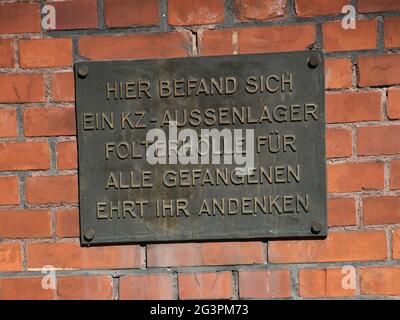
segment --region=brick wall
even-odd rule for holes
[[[97,299],[283,298],[400,296],[400,0],[127,0],[68,0],[64,1],[1,1],[0,8],[0,299],[25,298],[54,299]],[[179,57],[303,50],[309,48],[323,48],[326,52],[326,80],[328,205],[329,235],[326,240],[171,244],[110,246],[82,248],[79,243],[77,172],[72,64],[77,61],[96,60]],[[357,7],[357,29],[343,30],[340,23],[342,6],[350,3]],[[56,6],[56,30],[46,31],[41,28],[41,7],[47,3]],[[41,267],[48,265],[56,267],[56,290],[43,290]],[[343,268],[347,266],[356,267],[356,288],[342,288]]]

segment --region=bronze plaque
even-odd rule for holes
[[[81,243],[85,245],[113,243],[145,243],[150,242],[325,237],[327,233],[326,208],[324,73],[323,52],[310,50],[302,52],[127,61],[81,62],[75,64],[76,110],[79,163],[79,186]]]

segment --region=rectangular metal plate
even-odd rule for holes
[[[324,75],[324,56],[319,50],[303,52],[127,61],[79,62],[75,66],[76,105],[79,163],[79,185],[81,244],[90,244],[281,238],[308,238],[325,237],[327,233],[326,206]],[[178,120],[178,135],[184,129],[190,129],[198,135],[199,142],[205,129],[225,130],[234,137],[235,132],[255,134],[243,147],[255,146],[254,172],[240,176],[236,169],[243,166],[233,159],[231,164],[222,157],[220,165],[209,157],[209,165],[199,158],[199,164],[184,164],[181,157],[175,165],[172,153],[165,164],[151,164],[146,155],[155,144],[147,135],[159,128],[169,138],[177,140],[168,126],[168,121]],[[316,66],[309,62],[311,56],[318,57]],[[162,145],[158,144],[159,152],[155,155],[161,157]],[[224,141],[225,147],[229,145],[229,139]]]

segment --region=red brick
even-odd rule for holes
[[[135,245],[123,246],[82,247],[78,242],[63,242],[53,243],[47,242],[45,243],[29,243],[27,250],[27,265],[29,269],[36,269],[41,268],[45,265],[51,265],[56,268],[65,269],[124,269],[141,267],[141,260],[140,247]]]
[[[0,68],[14,67],[14,40],[12,39],[0,39]]]
[[[379,260],[383,260],[387,258],[387,243],[386,236],[384,231],[373,231],[369,232],[331,232],[325,240],[278,241],[269,242],[268,254],[270,263],[300,263],[323,262],[358,261]]]
[[[148,0],[144,1],[140,0],[104,0],[105,24],[109,27],[118,27],[139,26],[158,25],[160,20],[158,0]]]
[[[17,136],[17,124],[16,109],[10,109],[0,109],[0,137],[13,137]]]
[[[338,297],[355,296],[355,289],[347,289],[343,288],[342,283],[343,279],[346,275],[346,273],[342,273],[342,268],[330,268],[328,269],[303,269],[299,271],[299,288],[300,296],[308,298],[334,297]]]
[[[393,249],[392,247],[393,253],[393,259],[400,259],[400,229],[397,229],[393,231]]]
[[[127,275],[120,278],[119,289],[119,298],[122,300],[170,300],[174,299],[174,295],[173,280],[172,275],[166,274],[145,274],[141,275]]]
[[[2,3],[0,6],[0,34],[27,33],[41,32],[41,28],[40,7],[39,3]]]
[[[358,58],[359,72],[359,86],[363,87],[368,86],[379,86],[396,84],[400,84],[400,54],[388,54],[390,55],[372,56],[361,56]]]
[[[32,238],[51,237],[51,214],[50,210],[8,210],[6,211],[0,211],[0,237],[7,238]]]
[[[354,192],[366,190],[379,190],[383,189],[384,183],[384,172],[383,163],[375,162],[367,162],[361,163],[350,163],[334,164],[328,165],[327,176],[328,174],[328,192]]]
[[[328,22],[323,24],[322,28],[324,49],[328,51],[345,51],[369,49],[374,49],[377,45],[377,20],[358,20],[356,29],[343,29],[341,21]]]
[[[61,209],[57,210],[56,217],[56,233],[58,237],[79,237],[79,209]]]
[[[112,277],[107,275],[87,275],[83,276],[69,276],[61,277],[57,278],[57,295],[59,299],[72,300],[111,300],[113,296],[112,289]]]
[[[387,267],[366,267],[360,269],[361,289],[361,294],[370,295],[395,296],[400,296],[400,283],[398,280],[400,277],[400,266],[389,266]]]
[[[400,119],[400,88],[391,88],[389,89],[388,90],[388,107],[387,114],[389,119],[391,120],[395,120]]]
[[[326,95],[326,119],[327,123],[341,123],[365,121],[381,120],[382,117],[381,112],[381,100],[382,94],[378,91],[371,91],[367,92],[357,92],[331,93]]]
[[[229,243],[191,243],[147,245],[147,263],[148,267],[190,266],[211,265],[224,265],[247,264],[263,263],[263,244],[260,242],[231,242]]]
[[[25,108],[23,113],[24,129],[24,134],[29,137],[42,136],[70,136],[76,134],[75,117],[75,109],[72,107],[53,107],[45,108],[41,107],[35,108]]]
[[[400,223],[400,197],[392,196],[371,196],[363,199],[364,224],[368,225],[389,224],[395,224]]]
[[[63,142],[59,142],[56,147],[57,151],[57,168],[62,170],[65,169],[76,169],[77,167],[77,145],[75,141],[65,141]]]
[[[0,205],[14,205],[19,204],[19,178],[16,176],[0,176]]]
[[[358,0],[357,4],[359,13],[371,13],[376,12],[393,11],[400,10],[400,3],[396,0]]]
[[[209,24],[224,23],[224,0],[190,0],[192,1],[184,0],[168,0],[168,18],[169,24],[181,26],[186,25],[194,25]]]
[[[22,68],[56,67],[67,67],[72,65],[72,39],[68,38],[52,38],[50,39],[44,39],[22,40],[19,41],[20,64]]]
[[[390,189],[392,190],[396,190],[400,189],[400,160],[392,160],[390,164]]]
[[[179,299],[231,299],[233,295],[232,272],[205,272],[203,273],[181,273],[178,275],[179,291]]]
[[[390,48],[400,47],[400,17],[388,17],[384,19],[385,27],[385,47]]]
[[[77,176],[40,176],[26,177],[25,182],[25,186],[26,202],[33,204],[65,203],[78,203],[78,183]]]
[[[367,127],[361,127],[357,129],[357,155],[387,155],[400,153],[400,126],[371,126]]]
[[[307,17],[320,16],[340,14],[342,10],[343,6],[348,5],[350,1],[348,0],[331,0],[327,1],[315,0],[296,0],[295,5],[297,15],[303,17]]]
[[[330,89],[334,89],[347,88],[352,86],[352,64],[350,58],[330,58],[325,60],[325,82],[326,88]]]
[[[351,156],[352,152],[352,134],[351,130],[347,129],[335,128],[330,128],[326,130],[326,155],[328,158],[343,157],[347,157]]]
[[[284,298],[291,297],[290,280],[290,270],[257,270],[253,271],[239,271],[239,292],[240,298]]]
[[[238,29],[239,37],[239,53],[258,53],[269,52],[292,51],[304,50],[305,49],[315,42],[315,25],[303,24],[301,25],[279,26],[272,26]]]
[[[356,216],[356,209],[355,200],[352,198],[338,198],[334,199],[329,199],[327,204],[328,210],[328,223],[329,227],[341,226],[345,226],[356,225],[357,221]]]
[[[0,299],[9,300],[50,300],[55,299],[55,290],[51,289],[44,289],[42,285],[43,277],[27,277],[23,278],[0,278]]]
[[[72,72],[63,72],[61,73],[54,73],[52,76],[52,80],[51,84],[52,90],[52,97],[54,101],[71,102],[75,101],[74,82],[74,76]]]
[[[0,158],[0,170],[6,171],[19,170],[33,170],[48,169],[50,166],[50,149],[48,143],[44,141],[33,142],[4,142],[0,143],[0,154],[2,155]]]
[[[199,33],[200,45],[200,54],[205,56],[214,55],[226,55],[234,53],[234,46],[233,42],[234,32],[238,32],[230,29],[218,29],[214,30],[204,30]]]
[[[137,34],[120,36],[93,36],[81,37],[79,40],[79,49],[80,55],[86,58],[97,60],[106,59],[110,60],[125,59],[152,58],[162,58],[183,57],[188,56],[191,51],[192,43],[192,39],[189,32],[172,32],[168,33]]]
[[[0,75],[0,88],[3,88],[0,92],[0,103],[12,103],[35,102],[43,102],[45,99],[45,86],[43,76],[42,74],[32,73],[27,74],[22,74]]]
[[[75,0],[65,1],[59,2],[61,1],[47,1],[47,3],[55,7],[56,13],[56,30],[88,29],[94,29],[98,27],[97,6],[97,0],[81,0],[77,1]]]
[[[22,258],[21,253],[22,249],[20,244],[14,243],[0,243],[0,272],[9,272],[22,271]],[[1,294],[2,289],[0,293]]]
[[[260,20],[267,20],[278,17],[281,17],[285,15],[287,10],[287,0],[233,0],[232,6],[234,14],[237,19],[241,21]]]

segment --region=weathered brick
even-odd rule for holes
[[[349,4],[350,0],[331,0],[327,1],[315,0],[295,0],[295,7],[297,15],[303,17],[307,17],[320,16],[340,14],[342,10],[343,6]]]
[[[352,64],[350,59],[346,58],[329,58],[325,60],[325,84],[326,88],[330,89],[334,89],[347,88],[352,86]]]
[[[62,1],[47,1],[47,3],[55,7],[56,13],[56,30],[62,30],[85,29],[94,29],[98,27],[97,6],[97,0],[66,0]]]
[[[200,44],[199,45],[199,50],[201,55],[209,56],[210,55],[226,55],[234,53],[234,47],[233,40],[236,33],[236,43],[237,41],[237,31],[230,29],[218,29],[214,30],[204,30],[199,33]]]
[[[42,74],[34,73],[30,73],[28,74],[18,74],[0,75],[0,88],[3,88],[0,92],[0,103],[12,103],[35,102],[43,102],[45,99],[45,86],[43,76]]]
[[[0,299],[9,300],[51,300],[56,298],[55,290],[51,289],[44,289],[42,285],[43,277],[24,277],[22,278],[0,278]]]
[[[0,137],[3,138],[9,137],[13,137],[17,136],[18,132],[17,131],[17,122],[16,109],[12,108],[8,108],[10,109],[0,109]]]
[[[361,294],[370,295],[396,296],[400,296],[400,282],[396,280],[400,278],[400,266],[389,266],[387,267],[370,267],[360,268]]]
[[[19,178],[16,176],[0,176],[0,205],[14,205],[19,204]]]
[[[232,272],[205,272],[203,273],[182,273],[178,274],[179,292],[179,299],[231,299],[233,295]]]
[[[105,24],[109,27],[147,26],[158,24],[160,20],[158,0],[148,0],[144,1],[140,0],[105,0],[104,4],[105,18]]]
[[[357,129],[357,155],[387,155],[400,153],[400,126],[391,125],[393,126],[375,126],[361,127]]]
[[[48,143],[44,141],[31,141],[27,142],[0,142],[0,154],[2,155],[0,158],[0,170],[6,171],[19,170],[33,170],[48,169],[50,166],[50,149]]]
[[[84,247],[81,247],[78,242],[60,242],[56,243],[46,242],[44,243],[29,243],[27,250],[27,267],[30,269],[36,269],[41,268],[45,265],[51,265],[56,268],[67,269],[115,269],[136,268],[141,267],[141,260],[140,247],[135,245],[123,246]]]
[[[41,31],[40,19],[40,3],[2,3],[0,6],[0,34],[27,33],[33,33]]]
[[[271,26],[250,28],[243,28],[238,30],[239,38],[239,53],[258,53],[269,52],[292,51],[304,50],[305,49],[315,42],[315,25],[303,24],[301,25]]]
[[[64,142],[59,142],[56,147],[57,155],[57,168],[62,170],[71,169],[76,169],[77,167],[77,145],[75,141],[62,141]]]
[[[7,210],[5,211],[0,211],[0,237],[7,238],[32,238],[51,237],[51,214],[50,210]]]
[[[388,254],[387,249],[387,243],[386,236],[384,231],[372,231],[370,232],[331,232],[325,240],[278,241],[269,242],[268,254],[270,263],[300,263],[323,262],[356,261],[381,260],[386,259]]]
[[[287,11],[287,0],[233,0],[232,5],[233,11],[236,18],[241,21],[262,20],[267,20],[275,18],[284,16]]]
[[[395,224],[400,223],[400,197],[396,196],[371,196],[363,199],[363,208],[364,224],[370,225],[385,224]]]
[[[44,108],[40,107],[36,108],[25,108],[23,113],[24,129],[24,134],[29,137],[42,136],[51,136],[74,135],[76,134],[75,117],[75,112],[74,107],[54,107]]]
[[[381,120],[382,117],[381,112],[381,100],[382,94],[378,91],[369,91],[367,92],[356,92],[334,93],[330,93],[326,95],[326,119],[327,123],[341,123],[365,121]]]
[[[113,296],[113,292],[112,277],[107,275],[85,275],[83,276],[66,276],[57,278],[57,295],[58,299],[73,300],[111,300]]]
[[[25,182],[25,193],[27,202],[33,204],[65,203],[78,203],[78,185],[77,176],[73,175],[71,176],[40,176],[26,177]]]
[[[390,88],[388,91],[388,99],[387,114],[389,119],[391,120],[395,120],[400,119],[400,88]]]
[[[22,68],[30,68],[53,67],[67,67],[72,65],[72,39],[68,38],[53,38],[49,39],[20,40],[19,42],[20,64]]]
[[[384,31],[385,33],[385,47],[390,48],[400,47],[400,17],[386,17],[384,21],[385,25]]]
[[[392,240],[393,246],[392,244],[393,248],[392,249],[393,259],[400,259],[400,228],[393,230],[393,236]]]
[[[380,86],[385,85],[400,84],[400,54],[387,54],[389,55],[373,56],[361,56],[358,58],[359,72],[359,86],[363,87],[370,86]]]
[[[334,164],[328,165],[327,173],[328,179],[328,192],[355,192],[365,190],[379,190],[383,189],[384,183],[384,172],[383,163],[375,162],[360,162],[358,163],[350,163]]]
[[[284,298],[291,297],[290,280],[290,270],[257,270],[253,271],[239,271],[239,292],[240,298]]]
[[[261,242],[232,242],[228,243],[201,243],[163,244],[147,245],[147,265],[150,267],[188,266],[213,265],[222,265],[251,264],[262,263],[263,259],[263,246]]]
[[[14,67],[14,40],[12,39],[0,39],[0,68]]]
[[[192,38],[190,32],[171,32],[169,33],[161,33],[139,34],[116,36],[87,36],[79,38],[79,52],[81,56],[90,59],[99,60],[106,59],[110,60],[148,58],[161,58],[184,57],[190,55],[192,44]]]
[[[52,80],[51,84],[52,90],[52,97],[54,101],[68,102],[72,102],[75,100],[74,83],[74,76],[72,72],[62,72],[58,73],[54,73],[52,76]]]
[[[79,209],[76,208],[72,209],[63,209],[57,210],[56,215],[56,233],[58,237],[79,237]]]
[[[330,227],[356,225],[357,221],[356,216],[356,207],[354,198],[337,198],[335,199],[329,199],[327,203],[328,219],[328,224]]]
[[[400,3],[396,0],[358,0],[357,4],[359,13],[371,13],[376,12],[393,11],[400,10]]]
[[[21,245],[16,243],[0,243],[0,272],[11,272],[22,271],[22,253],[21,255],[22,250]],[[0,291],[4,291],[4,287],[0,286],[1,290]]]
[[[390,164],[390,189],[392,190],[396,190],[400,189],[400,160],[392,160]]]
[[[182,26],[187,25],[196,25],[209,24],[224,23],[224,0],[194,0],[190,1],[184,0],[168,0],[168,20],[169,24],[174,25]]]
[[[358,20],[356,29],[343,29],[341,21],[328,22],[323,24],[322,28],[324,49],[328,51],[345,51],[369,49],[374,49],[377,45],[377,20]]]
[[[173,279],[171,274],[144,274],[142,275],[127,275],[120,278],[119,289],[119,298],[122,300],[172,300],[174,297]]]
[[[330,128],[326,130],[326,155],[328,158],[343,157],[347,157],[351,156],[352,152],[352,134],[351,130],[347,129],[337,128]]]

